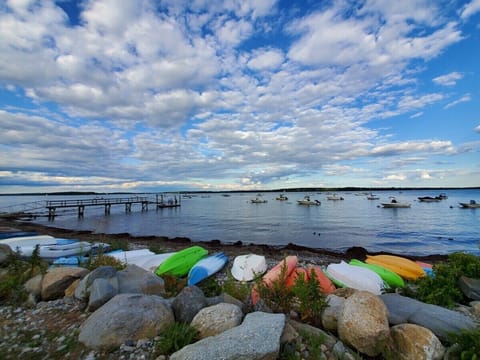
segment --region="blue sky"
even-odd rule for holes
[[[140,0],[50,1],[9,0],[0,2],[0,192],[95,191],[236,190],[317,187],[363,186],[368,187],[457,187],[480,186],[480,0],[464,1],[402,1],[376,0],[356,1],[194,0],[144,1]]]

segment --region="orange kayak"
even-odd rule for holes
[[[278,281],[282,274],[282,270],[286,265],[286,274],[287,278],[293,271],[296,268],[298,260],[297,256],[287,256],[264,275],[262,279],[263,283],[267,286],[270,286],[274,281]],[[257,303],[260,297],[256,288],[254,285],[251,292],[251,296],[253,305]]]
[[[311,276],[312,270],[315,274],[316,278],[319,283],[320,289],[325,295],[328,295],[332,293],[336,290],[336,288],[332,281],[327,277],[320,267],[316,266],[312,266],[307,269],[307,271],[309,275],[309,279],[311,279]]]

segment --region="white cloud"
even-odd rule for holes
[[[437,84],[445,86],[452,86],[456,85],[457,81],[463,78],[463,74],[461,74],[457,72],[453,72],[448,74],[436,77],[432,81]]]
[[[477,13],[480,12],[480,0],[472,0],[470,3],[466,4],[461,13],[462,20],[463,19],[467,19]]]
[[[480,125],[476,126],[478,127],[475,127],[474,131],[478,133],[480,133]]]
[[[256,51],[252,54],[252,58],[248,61],[247,66],[252,69],[257,70],[263,70],[276,69],[281,65],[284,60],[283,52],[278,49],[262,49]]]
[[[448,109],[449,108],[457,105],[464,102],[468,102],[471,101],[471,95],[469,94],[465,94],[465,95],[461,97],[461,98],[447,104],[444,108],[444,109]]]

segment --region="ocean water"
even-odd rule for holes
[[[342,252],[353,246],[361,246],[372,252],[385,251],[408,255],[447,254],[458,251],[480,254],[480,209],[463,209],[458,206],[458,202],[467,202],[473,199],[480,203],[480,190],[432,190],[376,191],[381,200],[367,200],[366,196],[351,192],[340,192],[336,195],[343,197],[342,201],[327,200],[327,193],[286,192],[289,201],[274,200],[279,193],[263,193],[262,197],[267,203],[253,204],[249,201],[256,197],[257,193],[232,193],[227,198],[221,194],[196,194],[190,198],[181,197],[181,207],[157,209],[151,204],[148,211],[141,212],[141,205],[132,205],[132,213],[125,213],[124,205],[112,205],[110,215],[105,216],[103,207],[86,207],[84,217],[79,219],[76,209],[60,214],[53,221],[43,217],[35,218],[35,222],[62,228],[94,231],[98,233],[128,233],[134,236],[147,236],[186,237],[194,241],[219,240],[225,244],[240,241],[244,244],[263,244],[279,246],[291,243],[312,248],[319,248]],[[40,207],[47,200],[74,198],[92,198],[92,196],[50,196],[46,197],[0,196],[0,212],[8,205],[30,203],[37,200]],[[381,202],[389,202],[393,195],[399,202],[411,202],[411,208],[389,209],[381,207]],[[417,200],[418,196],[435,196],[442,192],[448,194],[448,199],[433,203],[424,203]],[[321,206],[303,206],[296,204],[305,194],[321,201]],[[153,200],[155,195],[147,195]]]

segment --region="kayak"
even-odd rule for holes
[[[308,281],[308,275],[307,271],[303,268],[299,267],[296,267],[286,279],[285,284],[287,288],[292,288],[297,280],[302,277],[306,281]]]
[[[315,274],[315,276],[319,284],[320,289],[323,294],[328,295],[332,293],[337,289],[333,283],[326,275],[319,266],[312,266],[308,268],[307,267],[307,272],[309,279],[310,282],[312,278],[312,270]]]
[[[253,280],[256,276],[264,274],[267,269],[266,261],[264,256],[253,254],[249,254],[245,255],[240,255],[235,257],[231,271],[232,276],[239,281],[249,281]]]
[[[196,285],[205,279],[214,274],[220,270],[225,266],[228,261],[228,257],[222,252],[221,252],[202,259],[195,264],[190,270],[188,274],[188,280],[187,282],[188,286]]]
[[[155,272],[159,276],[167,273],[176,276],[181,277],[187,275],[191,268],[200,260],[208,254],[207,250],[199,246],[193,246],[182,250],[174,254],[167,259],[159,265]]]
[[[176,253],[174,252],[168,252],[170,253],[165,253],[149,255],[142,258],[142,260],[137,262],[137,265],[142,268],[148,271],[155,272],[159,265],[161,264],[171,256]]]
[[[15,231],[12,231],[8,232],[0,232],[0,243],[2,243],[2,240],[10,238],[22,237],[31,236],[39,235],[35,232]]]
[[[404,287],[405,285],[404,280],[396,273],[379,265],[373,264],[368,264],[356,259],[352,259],[349,263],[350,265],[357,266],[369,269],[373,271],[378,274],[387,285],[391,287]]]
[[[343,284],[343,286],[359,290],[368,291],[376,295],[380,295],[384,290],[384,283],[381,277],[373,271],[369,269],[356,266],[350,265],[343,261],[339,263],[332,263],[328,265],[326,270],[330,277],[336,280],[339,284]]]
[[[288,279],[288,277],[296,267],[298,260],[297,256],[287,256],[270,270],[261,278],[263,282],[267,287],[272,285],[274,282],[279,280],[282,274],[283,269],[285,269],[285,275]],[[251,293],[252,304],[255,305],[260,298],[257,288],[254,284]]]
[[[374,255],[376,256],[367,255],[366,263],[379,265],[396,273],[406,280],[415,280],[426,275],[422,267],[413,261],[403,257],[391,255]]]

